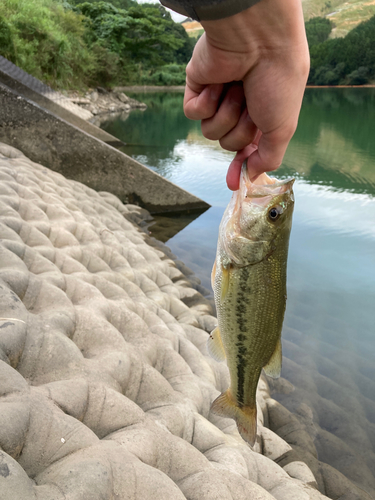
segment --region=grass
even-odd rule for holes
[[[335,27],[332,33],[332,37],[337,37],[344,36],[352,29],[357,26],[360,22],[368,20],[371,17],[375,15],[375,0],[360,1],[358,0],[349,0],[342,5],[337,11],[328,17],[335,23]]]
[[[200,29],[195,29],[187,31],[188,36],[192,38],[197,38],[204,33],[204,29],[202,28]]]

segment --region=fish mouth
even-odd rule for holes
[[[262,173],[252,182],[248,174],[247,166],[245,161],[242,166],[240,178],[240,190],[246,198],[263,198],[271,195],[272,197],[289,193],[292,199],[293,197],[293,193],[292,189],[295,179],[293,178],[289,178],[282,180],[278,180],[272,177],[269,177],[266,173]]]

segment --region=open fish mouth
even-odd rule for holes
[[[278,180],[263,173],[257,177],[254,181],[250,181],[247,168],[245,161],[242,166],[240,180],[240,187],[239,189],[244,198],[262,198],[271,195],[272,197],[284,194],[290,192],[292,198],[293,196],[292,189],[295,179],[293,178],[289,178],[282,180]]]

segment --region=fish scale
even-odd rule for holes
[[[230,388],[214,401],[211,408],[214,413],[235,419],[240,433],[245,440],[253,446],[256,436],[256,390],[262,368],[272,376],[278,376],[281,368],[281,345],[280,340],[286,302],[286,271],[289,238],[294,200],[292,189],[294,179],[278,182],[263,174],[264,185],[257,185],[250,183],[245,166],[241,172],[240,189],[234,193],[223,217],[220,227],[217,254],[212,276],[212,280],[218,319],[218,328],[213,331],[208,342],[209,351],[218,359],[226,358],[231,378]],[[271,220],[271,215],[276,213],[275,220]]]

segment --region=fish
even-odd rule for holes
[[[218,325],[210,334],[207,343],[209,354],[218,361],[227,361],[230,375],[230,387],[211,403],[211,410],[214,414],[235,419],[240,436],[253,447],[256,440],[257,424],[256,391],[262,368],[268,376],[275,378],[280,377],[282,357],[281,333],[286,305],[286,278],[288,251],[294,204],[293,178],[279,181],[264,173],[251,183],[245,162],[241,170],[239,189],[234,192],[220,223],[216,257],[211,278],[217,312]]]

